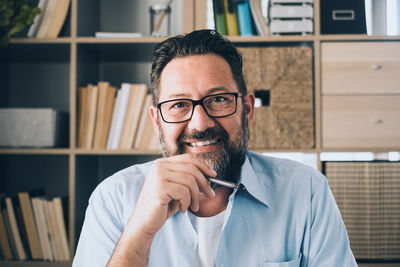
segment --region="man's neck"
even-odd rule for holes
[[[200,200],[200,207],[198,211],[197,212],[191,211],[193,214],[199,217],[209,217],[214,216],[220,213],[226,209],[228,202],[229,197],[233,191],[233,189],[225,187],[219,187],[215,192],[216,194],[214,198],[209,198],[203,195],[201,195]]]

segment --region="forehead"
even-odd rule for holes
[[[162,101],[178,97],[199,98],[210,93],[229,92],[237,92],[238,89],[233,77],[230,66],[224,58],[214,54],[208,54],[204,55],[196,55],[180,58],[176,58],[170,61],[165,67],[161,74],[159,88],[159,100]]]

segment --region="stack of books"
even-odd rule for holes
[[[38,7],[40,8],[41,12],[35,17],[33,22],[29,29],[28,33],[28,37],[45,38],[56,38],[59,34],[66,19],[68,12],[71,0],[39,0]]]
[[[261,0],[213,0],[213,7],[215,30],[223,35],[236,36],[246,36],[261,35],[263,36],[268,35],[268,29],[266,21],[262,11]]]
[[[296,34],[300,34],[304,35],[313,33],[313,21],[314,15],[313,4],[313,0],[271,0],[269,10],[269,18],[270,22],[269,27],[271,34],[275,35]]]
[[[78,147],[86,149],[126,149],[159,150],[159,143],[158,138],[153,128],[152,122],[149,115],[149,108],[152,103],[152,97],[148,92],[148,87],[144,84],[137,84],[123,83],[120,89],[117,89],[108,82],[100,82],[96,85],[88,84],[87,86],[79,88],[79,106]]]
[[[42,191],[37,192],[20,192],[17,197],[13,197],[0,196],[0,252],[4,260],[26,260],[31,259],[35,260],[58,261],[66,261],[70,260],[70,254],[68,241],[64,217],[64,212],[61,197],[49,198],[44,196]]]

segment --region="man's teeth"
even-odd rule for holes
[[[208,140],[204,141],[194,142],[189,143],[190,146],[197,147],[209,145],[217,143],[218,140],[216,139],[212,140]]]

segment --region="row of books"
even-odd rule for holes
[[[221,35],[238,36],[246,36],[261,35],[263,36],[268,35],[268,29],[266,21],[262,11],[261,0],[213,0],[213,7],[215,28]]]
[[[148,92],[148,87],[144,84],[138,84],[122,83],[120,90],[113,86],[108,82],[98,82],[97,85],[88,84],[86,87],[79,87],[79,108],[78,147],[88,149],[126,149],[155,150],[159,149],[158,137],[154,131],[148,110],[152,102],[152,97]]]
[[[25,192],[20,192],[17,197],[10,197],[0,196],[0,253],[3,260],[26,260],[31,259],[35,260],[58,261],[66,261],[70,260],[70,254],[64,217],[64,211],[61,198],[59,197],[50,198],[43,196],[42,191],[39,193],[35,192],[31,193]]]
[[[213,11],[215,28],[221,35],[238,36],[249,36],[258,35],[265,36],[271,34],[309,34],[313,32],[313,19],[314,15],[313,4],[313,0],[213,0]]]
[[[34,20],[28,31],[28,37],[45,38],[56,38],[59,34],[66,19],[68,12],[71,0],[39,0],[38,5],[41,11],[34,19]]]

